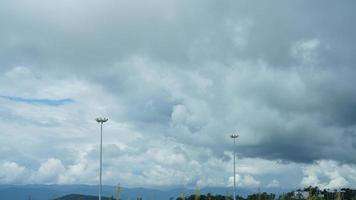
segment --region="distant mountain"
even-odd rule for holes
[[[71,195],[66,195],[62,197],[54,199],[57,200],[98,200],[98,196],[85,195],[73,194],[69,194]],[[108,200],[110,198],[106,197],[103,197],[100,199],[104,200]]]
[[[88,185],[0,185],[0,200],[7,200],[11,199],[22,200],[28,200],[30,195],[32,200],[49,200],[54,199],[68,195],[66,198],[71,196],[67,194],[78,194],[96,196],[98,195],[98,186]],[[195,193],[195,189],[180,188],[166,189],[162,190],[158,189],[140,188],[122,188],[121,199],[126,200],[132,200],[140,197],[144,200],[167,200],[173,197],[174,199],[182,194],[186,196],[190,195]],[[201,194],[205,194],[209,193],[226,195],[227,193],[232,194],[232,189],[225,187],[208,187],[200,190]],[[109,197],[110,196],[115,196],[115,186],[103,186],[103,196]],[[244,196],[252,193],[256,193],[258,189],[244,189],[238,188],[238,194]],[[279,189],[272,190],[270,189],[266,190],[261,188],[261,191],[272,192],[278,194],[290,190],[284,189],[285,190]]]

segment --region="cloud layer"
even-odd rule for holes
[[[0,38],[0,135],[0,183],[86,183],[93,184],[97,183],[98,127],[94,117],[104,116],[110,119],[104,126],[104,182],[110,184],[118,182],[130,186],[222,186],[231,184],[232,163],[231,154],[233,147],[229,135],[236,130],[240,133],[237,149],[239,159],[237,179],[240,187],[296,187],[308,185],[319,185],[323,187],[339,187],[355,185],[356,145],[356,92],[353,83],[356,76],[355,35],[353,0],[340,3],[319,1],[286,1],[278,0],[271,2],[237,1],[170,1],[152,0],[144,4],[139,1],[56,1],[46,2],[31,0],[24,3],[3,0],[0,4],[0,24],[2,31]]]

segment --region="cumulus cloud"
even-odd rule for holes
[[[0,179],[1,183],[10,184],[22,183],[26,183],[26,180],[22,179],[28,175],[28,172],[26,168],[14,162],[4,161],[6,162],[2,162],[0,166]]]
[[[339,189],[345,187],[352,187],[355,183],[355,175],[356,171],[354,165],[344,164],[335,161],[321,160],[312,165],[303,167],[303,172],[304,176],[301,182],[302,186],[318,186],[322,188],[328,188]]]
[[[262,184],[253,177],[254,176],[249,175],[241,176],[237,174],[235,179],[236,179],[237,186],[245,188],[256,188]],[[229,180],[230,186],[232,186],[234,182],[233,177],[230,177]]]
[[[43,163],[41,165],[37,172],[37,173],[34,179],[35,181],[39,181],[41,183],[47,183],[56,182],[60,182],[61,177],[60,176],[65,172],[65,168],[60,160],[52,158],[49,159]]]

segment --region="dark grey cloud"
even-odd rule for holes
[[[162,61],[183,63],[180,67],[194,64],[199,65],[203,62],[210,61],[229,63],[237,58],[246,59],[264,59],[276,66],[288,66],[294,63],[289,54],[290,46],[294,41],[306,38],[318,38],[331,48],[325,50],[321,56],[327,58],[326,65],[354,64],[354,57],[352,44],[354,31],[351,20],[354,16],[350,5],[354,2],[344,2],[337,5],[333,3],[318,1],[312,3],[305,1],[294,2],[292,1],[258,2],[228,1],[220,3],[213,1],[195,2],[183,1],[179,3],[160,2],[159,6],[152,2],[152,6],[146,7],[137,1],[125,4],[112,1],[100,4],[96,2],[77,2],[82,5],[73,4],[65,16],[61,12],[68,8],[59,3],[51,4],[32,1],[25,5],[17,5],[11,2],[3,2],[4,19],[12,17],[11,22],[3,20],[3,46],[7,49],[2,51],[3,62],[30,63],[45,67],[82,66],[105,67],[130,55],[143,54]],[[247,43],[238,37],[246,37]],[[52,16],[47,16],[50,11]]]

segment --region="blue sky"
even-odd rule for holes
[[[237,179],[239,188],[289,187],[294,188],[315,185],[325,188],[353,187],[356,183],[356,92],[353,85],[356,73],[354,10],[355,2],[277,0],[265,2],[235,0],[219,1],[211,0],[177,1],[150,0],[143,3],[137,0],[125,1],[107,0],[50,1],[30,0],[24,2],[5,0],[0,2],[0,95],[0,184],[98,184],[99,127],[94,118],[107,116],[109,120],[104,126],[104,183],[113,185],[119,182],[124,186],[162,187],[171,186],[199,187],[232,185],[232,142],[228,135],[237,131],[240,136],[237,142]]]
[[[0,95],[0,98],[6,99],[12,101],[27,103],[37,105],[57,106],[60,106],[65,105],[65,104],[74,102],[73,100],[68,98],[62,99],[37,99],[27,98],[12,96],[8,96]]]

